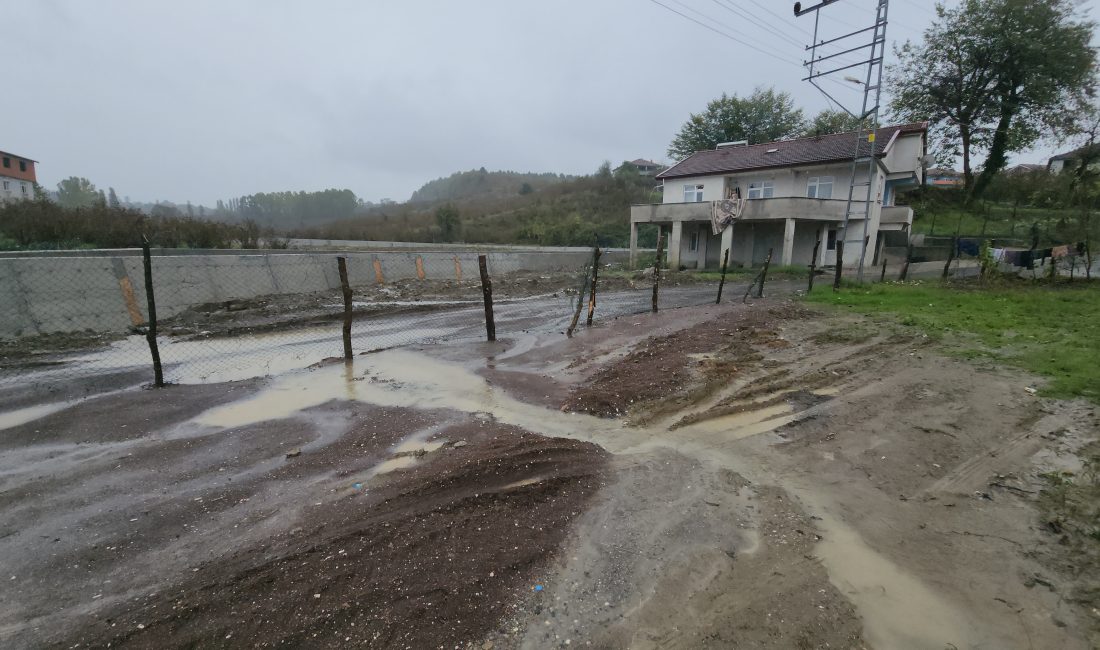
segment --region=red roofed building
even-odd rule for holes
[[[28,200],[34,198],[34,187],[37,182],[35,168],[36,161],[0,150],[0,202],[19,200]]]
[[[770,249],[774,250],[773,264],[810,264],[816,241],[822,241],[815,264],[826,266],[835,264],[838,230],[845,216],[853,156],[856,152],[855,131],[751,145],[743,143],[722,143],[713,150],[697,152],[655,176],[663,182],[663,203],[631,206],[631,251],[636,251],[638,223],[662,224],[668,232],[668,261],[670,268],[717,268],[724,250],[729,250],[730,265],[761,265]],[[873,155],[875,172],[868,188],[868,163],[860,163],[857,173],[853,210],[863,210],[870,189],[872,199],[869,213],[851,216],[845,244],[845,267],[857,265],[864,235],[869,238],[866,264],[874,264],[884,232],[909,230],[913,216],[911,208],[893,204],[898,190],[921,185],[926,151],[927,123],[885,126],[863,141],[858,155],[865,158]],[[728,208],[727,199],[746,199],[739,214],[717,235],[713,233],[716,210]]]

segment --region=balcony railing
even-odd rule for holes
[[[836,199],[819,199],[800,197],[778,197],[765,199],[755,199],[747,201],[741,218],[747,220],[785,219],[789,218],[834,221],[843,221],[847,201]],[[710,219],[713,207],[713,202],[644,204],[631,206],[631,222],[641,222],[705,221]]]

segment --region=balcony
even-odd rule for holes
[[[823,221],[843,221],[845,213],[846,201],[841,199],[818,199],[802,197],[779,197],[766,199],[755,199],[747,201],[741,220],[775,220],[792,219]],[[713,202],[697,202],[693,203],[644,204],[631,206],[630,219],[632,223],[669,223],[679,221],[708,221],[711,217]]]

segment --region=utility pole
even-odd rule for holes
[[[872,207],[877,195],[878,164],[876,154],[878,146],[875,141],[878,128],[886,38],[886,31],[889,0],[876,0],[876,15],[874,24],[843,35],[826,39],[820,36],[820,11],[839,0],[822,0],[815,5],[803,9],[800,2],[794,3],[794,14],[799,17],[810,13],[814,14],[813,42],[805,48],[810,54],[810,59],[803,64],[808,68],[808,75],[802,81],[808,81],[835,104],[858,120],[845,214],[838,236],[838,252],[848,241],[848,227],[852,216],[862,216],[862,233],[859,239],[860,251],[857,276],[859,283],[863,282],[868,239],[868,230]],[[862,85],[862,106],[857,113],[839,101],[821,86],[818,80],[848,70],[865,70],[863,81],[853,76],[843,76],[844,80]],[[852,64],[834,59],[847,54],[858,54],[862,59]],[[866,194],[860,207],[856,188],[865,188]],[[858,180],[865,165],[866,181]],[[836,277],[839,284],[841,268],[838,261]]]

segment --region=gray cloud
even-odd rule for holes
[[[644,0],[529,2],[498,0],[464,3],[425,0],[396,3],[336,1],[301,3],[265,0],[161,2],[38,0],[6,6],[0,40],[18,52],[18,71],[8,88],[18,88],[3,110],[8,125],[0,147],[40,160],[40,179],[47,187],[70,175],[81,175],[136,199],[204,202],[259,191],[348,187],[366,199],[405,198],[425,180],[474,167],[587,174],[605,159],[663,158],[669,140],[688,115],[722,92],[746,93],[761,84],[789,91],[812,113],[828,103],[800,78],[801,43],[812,23],[790,17],[790,3],[771,0],[733,0],[728,4],[774,27],[785,39],[754,26],[718,1],[669,0],[665,3],[712,24],[722,23],[751,45],[734,42]],[[899,0],[892,6],[891,39],[915,38],[931,18],[931,1]],[[837,4],[822,26],[839,32],[869,19],[872,0],[852,0]],[[831,86],[852,99],[853,90]]]

